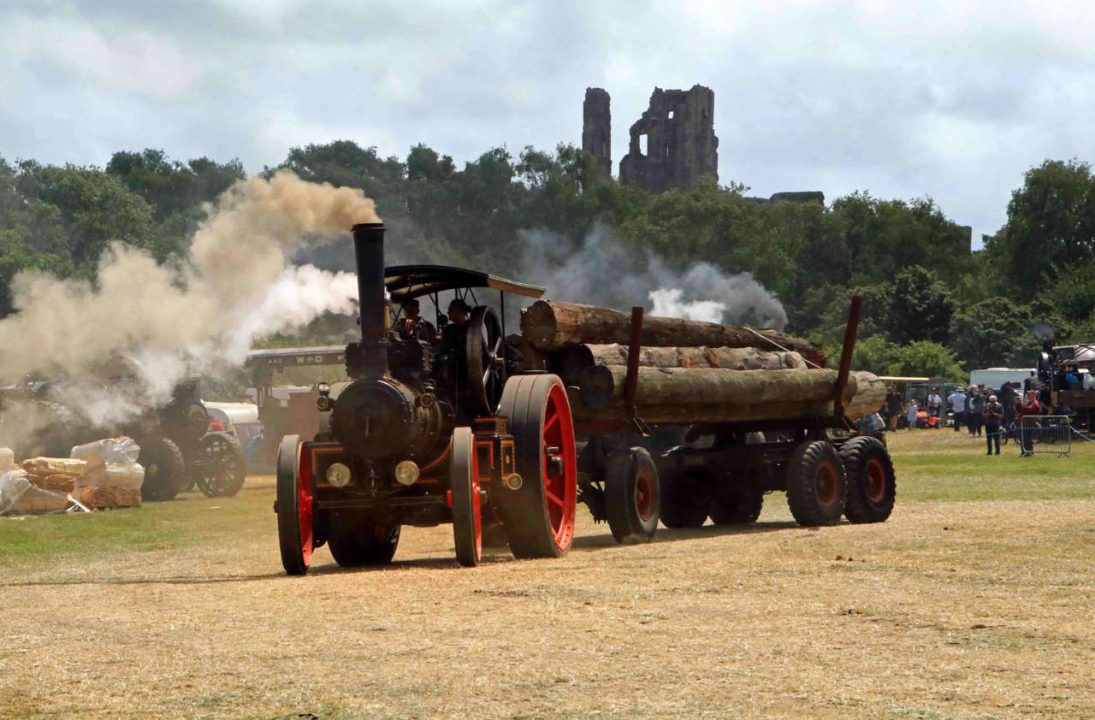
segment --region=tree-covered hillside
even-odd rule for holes
[[[654,195],[598,176],[576,147],[561,144],[553,153],[527,148],[518,156],[496,147],[461,168],[449,157],[420,144],[403,159],[378,155],[377,150],[342,141],[291,149],[282,165],[308,180],[358,187],[375,200],[393,238],[393,259],[473,266],[516,277],[524,276],[526,230],[553,233],[561,247],[578,248],[595,229],[607,229],[639,258],[648,251],[678,270],[701,260],[729,273],[749,272],[785,304],[791,331],[834,346],[841,336],[849,296],[860,292],[866,300],[857,365],[880,373],[960,376],[978,366],[1032,364],[1035,345],[1029,328],[1040,321],[1055,326],[1059,340],[1095,341],[1095,179],[1087,162],[1050,160],[1026,173],[1007,207],[1007,223],[975,253],[970,252],[967,233],[929,199],[883,199],[859,192],[830,202],[757,201],[743,186],[703,182],[695,191]],[[44,166],[32,160],[0,161],[0,316],[14,311],[8,289],[12,276],[25,268],[93,280],[98,259],[112,240],[146,249],[162,262],[177,260],[209,203],[246,172],[238,161],[171,160],[160,150],[117,152],[104,167]],[[343,250],[313,250],[305,259],[329,266],[353,264]]]

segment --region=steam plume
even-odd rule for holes
[[[37,272],[20,273],[11,285],[15,313],[0,321],[0,379],[13,382],[30,373],[52,376],[62,373],[77,379],[110,380],[112,364],[122,357],[131,358],[141,386],[138,398],[120,398],[108,408],[86,398],[82,406],[113,422],[143,406],[166,400],[175,384],[187,373],[241,363],[255,337],[300,327],[327,311],[352,314],[356,288],[352,275],[327,273],[310,266],[292,267],[289,262],[306,239],[331,238],[347,231],[354,223],[379,221],[373,201],[354,189],[306,182],[284,170],[269,179],[253,178],[240,182],[222,195],[192,239],[185,263],[175,268],[158,265],[149,254],[116,242],[101,259],[95,283],[60,279]]]

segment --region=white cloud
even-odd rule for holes
[[[48,4],[10,0],[0,5],[0,89],[0,156],[104,164],[113,150],[161,147],[174,157],[240,157],[251,171],[281,162],[290,146],[345,137],[398,156],[420,141],[464,161],[502,143],[515,152],[530,144],[543,149],[580,140],[582,95],[587,86],[603,86],[612,94],[614,160],[626,153],[628,127],[642,113],[652,89],[706,84],[715,90],[722,179],[746,182],[759,195],[790,189],[821,189],[829,199],[863,188],[886,197],[932,197],[955,221],[974,225],[975,237],[1002,225],[1008,198],[1026,170],[1048,158],[1086,157],[1095,143],[1095,43],[1095,11],[1081,2],[736,2],[688,0],[669,6],[639,2],[324,2],[209,0],[169,4],[132,0],[100,0],[93,4]]]

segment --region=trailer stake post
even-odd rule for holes
[[[650,436],[650,428],[636,415],[636,401],[638,385],[638,373],[640,361],[641,339],[644,310],[640,305],[632,308],[627,368],[624,391],[625,412],[628,423],[640,434],[645,437]]]
[[[844,417],[843,395],[847,384],[851,368],[852,356],[856,340],[857,330],[861,315],[862,297],[854,294],[851,301],[838,374],[834,394],[834,420],[839,425],[843,423]]]

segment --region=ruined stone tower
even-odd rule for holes
[[[582,150],[594,158],[594,165],[604,178],[610,178],[612,173],[610,96],[603,88],[587,88],[583,105],[583,121]]]
[[[620,162],[620,181],[640,187],[657,194],[672,189],[693,189],[702,175],[711,174],[717,179],[718,157],[717,153],[718,141],[713,129],[714,94],[712,89],[695,84],[689,91],[655,89],[651,96],[648,108],[630,128],[629,152]],[[587,106],[590,100],[587,90]]]

